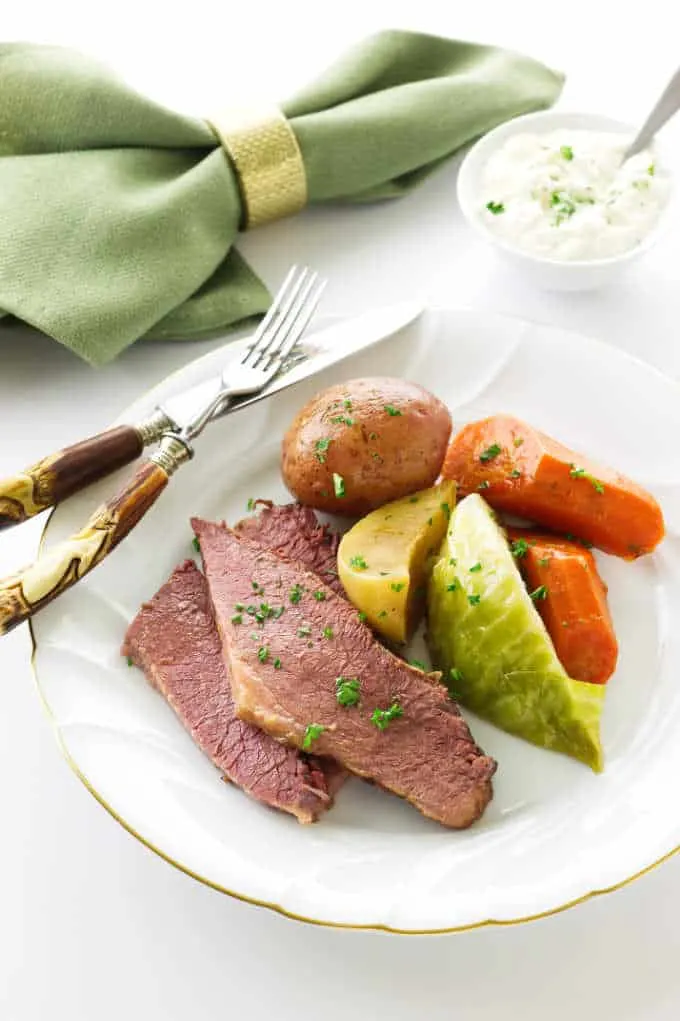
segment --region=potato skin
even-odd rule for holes
[[[362,515],[390,501],[431,486],[439,475],[452,427],[450,412],[441,401],[418,384],[391,377],[364,377],[333,386],[316,395],[299,411],[285,435],[282,444],[282,476],[287,487],[299,502],[316,509],[345,516]],[[343,477],[345,497],[335,495],[333,473]]]

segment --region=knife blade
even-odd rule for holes
[[[312,333],[301,342],[298,349],[302,357],[288,370],[275,377],[263,390],[253,395],[228,402],[213,414],[212,420],[231,414],[288,388],[372,346],[394,336],[417,319],[422,312],[422,306],[411,302],[384,307],[364,313],[350,319],[340,320],[328,327]],[[157,407],[170,421],[174,430],[179,431],[192,420],[196,413],[218,395],[223,385],[222,372],[184,391],[163,400]],[[248,342],[248,338],[225,346],[226,364],[238,357],[241,350]]]

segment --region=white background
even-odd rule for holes
[[[212,892],[172,869],[126,834],[91,798],[62,760],[32,684],[28,633],[22,628],[0,643],[0,1021],[117,1021],[121,1017],[154,1021],[197,1021],[204,1017],[367,1019],[481,1019],[663,1021],[680,1016],[680,857],[623,890],[539,922],[454,936],[412,938],[305,926]],[[74,45],[105,57],[139,88],[178,108],[201,114],[252,93],[282,99],[325,65],[350,42],[380,27],[412,28],[516,47],[568,72],[562,105],[637,120],[680,61],[680,43],[669,0],[623,4],[602,0],[553,5],[541,0],[507,0],[329,3],[290,0],[177,4],[121,0],[114,4],[25,0],[2,6],[2,37]],[[455,167],[451,165],[399,203],[357,210],[315,210],[247,237],[241,247],[271,285],[277,282],[293,257],[313,264],[331,276],[324,310],[343,314],[410,294],[507,312],[588,332],[641,357],[680,379],[680,221],[629,278],[604,293],[561,296],[539,293],[508,275],[462,224],[455,202]],[[48,339],[4,329],[0,333],[1,476],[105,424],[140,391],[211,346],[207,343],[139,345],[103,371],[90,369]],[[0,571],[31,557],[39,531],[36,523],[0,536]],[[680,118],[666,133],[680,174]],[[548,366],[536,366],[554,387]]]

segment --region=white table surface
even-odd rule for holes
[[[4,1021],[115,1021],[122,1018],[170,1021],[208,1017],[295,1018],[319,1014],[329,1021],[343,1018],[522,1019],[529,1021],[581,1018],[663,1021],[680,1017],[680,857],[622,890],[536,923],[451,936],[412,938],[304,926],[213,892],[166,865],[124,832],[85,791],[61,757],[33,686],[28,632],[21,628],[0,643],[0,1018]],[[564,69],[570,78],[561,104],[636,120],[680,61],[680,46],[669,0],[648,0],[626,5],[603,0],[549,6],[542,0],[484,0],[463,4],[432,0],[322,4],[291,0],[178,4],[123,0],[111,5],[25,0],[3,6],[2,37],[78,46],[107,58],[140,89],[187,111],[208,112],[235,95],[285,96],[356,38],[381,27],[407,27],[513,46]],[[294,257],[317,266],[331,277],[324,309],[343,314],[410,294],[505,312],[589,332],[680,378],[680,221],[630,278],[606,292],[566,296],[537,293],[505,272],[464,227],[455,204],[455,167],[450,166],[399,203],[355,210],[316,210],[248,237],[240,247],[272,285]],[[106,369],[92,370],[45,337],[5,330],[0,337],[0,405],[3,431],[0,476],[107,423],[130,399],[211,344],[141,343]],[[32,556],[40,527],[34,523],[0,537],[0,569],[5,571]],[[666,133],[680,169],[680,118]]]

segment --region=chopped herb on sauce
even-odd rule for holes
[[[302,744],[302,749],[307,750],[311,747],[313,742],[317,740],[326,729],[323,725],[317,724],[309,724],[306,728]]]
[[[419,500],[420,499],[416,496],[412,496],[409,500],[410,503],[413,504],[417,503]]]
[[[449,678],[453,681],[458,682],[463,680],[463,674],[461,670],[455,667],[452,667],[449,672]]]
[[[368,568],[368,564],[362,555],[356,555],[350,559],[350,566],[356,568],[360,570],[365,570]]]
[[[331,424],[343,424],[347,426],[351,426],[354,425],[354,420],[348,416],[340,415],[330,419]]]
[[[382,731],[386,730],[392,721],[397,718],[403,716],[403,709],[398,702],[394,701],[391,706],[387,709],[376,708],[371,715],[371,721]]]
[[[408,664],[424,672],[428,672],[428,669],[425,664],[421,661],[417,659],[411,659]]]
[[[278,657],[274,659],[273,664],[274,668],[277,669],[281,669],[282,664],[280,658],[278,658]]]
[[[564,145],[560,147],[560,154],[565,160],[569,161],[573,160],[574,156],[573,150],[571,146]]]
[[[478,490],[485,490],[489,488],[490,487],[490,483],[488,480],[484,480],[478,484]]]
[[[261,663],[265,663],[269,657],[269,648],[266,646],[261,646],[258,650],[258,659]]]
[[[242,624],[242,615],[240,614],[236,614],[231,617],[231,623],[238,625]]]
[[[312,628],[308,625],[304,625],[297,630],[297,637],[307,637],[311,636],[312,632]]]
[[[458,565],[457,564],[457,559],[452,557],[450,557],[449,560],[449,565],[454,566]]]
[[[352,409],[352,403],[351,399],[348,398],[343,401],[343,405],[347,410],[351,411]]]
[[[326,600],[326,593],[321,590],[315,590],[313,594],[315,600],[321,602]]]
[[[396,583],[391,583],[390,588],[395,592],[400,592],[405,588],[405,583],[401,582]]]
[[[548,594],[548,590],[545,585],[541,585],[531,592],[529,594],[531,599],[535,601],[541,600],[545,600]]]
[[[364,611],[359,611],[357,615],[359,621],[363,623],[367,620],[367,615]]]
[[[516,479],[521,477],[521,472],[517,469],[513,469],[510,474],[509,477],[511,479]]]
[[[498,215],[505,212],[505,205],[502,203],[498,203],[493,201],[489,201],[486,205],[487,210],[494,215]]]
[[[345,496],[345,483],[343,477],[337,473],[333,473],[333,483],[335,496],[338,498],[341,498]]]
[[[378,613],[378,617],[381,618],[383,618],[387,616],[388,615],[386,610],[382,610]]]
[[[250,497],[247,502],[247,511],[251,512],[255,510],[256,504],[256,502],[254,498]]]
[[[384,405],[384,410],[392,417],[397,417],[402,416],[402,411],[396,408],[392,404]]]
[[[514,438],[513,443],[514,447],[518,448],[519,447],[524,443],[524,438],[520,436],[518,436]]]
[[[133,661],[132,657],[128,656],[127,659],[127,663],[128,667],[132,667],[133,665]]]
[[[200,552],[200,544],[198,539],[195,535],[192,540],[192,543],[193,547],[196,552]]]
[[[295,584],[291,589],[289,595],[290,602],[293,604],[299,604],[301,600],[303,591],[303,587],[299,584]]]
[[[458,590],[458,583],[454,581],[446,586],[446,591],[453,592]]]
[[[481,600],[481,595],[478,594],[468,595],[468,600],[469,604],[474,606],[479,604]]]
[[[440,503],[440,508],[447,519],[450,517],[451,511],[450,505],[446,502]]]
[[[482,566],[480,562],[475,563],[477,564],[472,565],[469,569],[470,573],[476,573],[481,571],[482,570]]]
[[[325,626],[322,632],[322,637],[328,640],[332,639],[334,636],[334,631],[331,626]]]

